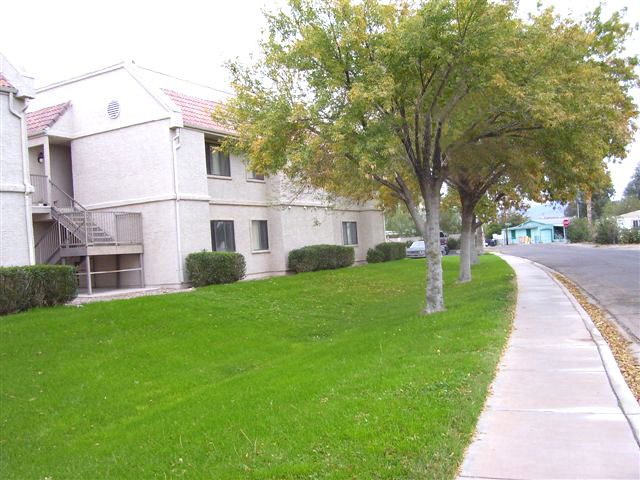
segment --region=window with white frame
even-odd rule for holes
[[[236,248],[235,245],[235,240],[234,225],[233,221],[223,220],[213,220],[210,222],[211,228],[212,250],[215,251],[223,251],[234,252]]]
[[[358,243],[357,226],[357,222],[342,222],[343,240],[343,245],[357,245]]]
[[[632,228],[637,229],[635,228],[640,228],[640,220],[632,220]]]
[[[231,176],[230,167],[230,158],[229,154],[221,151],[219,151],[220,146],[212,143],[208,143],[205,145],[206,149],[206,156],[207,174],[216,176],[229,177]]]
[[[251,225],[251,231],[252,251],[264,251],[269,250],[268,230],[267,221],[265,220],[252,220]]]

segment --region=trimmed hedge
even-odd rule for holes
[[[0,315],[27,310],[39,306],[51,306],[65,303],[75,298],[77,290],[76,268],[72,266],[60,265],[35,265],[33,266],[7,267],[0,268]]]
[[[447,246],[449,250],[449,251],[454,250],[459,250],[460,248],[460,243],[459,239],[455,238],[454,238],[450,236],[447,240]]]
[[[367,253],[367,263],[376,263],[396,260],[406,258],[406,247],[404,243],[398,243],[391,242],[387,243],[381,243],[377,245],[372,249],[369,249]]]
[[[596,224],[594,239],[595,243],[600,244],[614,244],[618,243],[619,237],[619,229],[617,222],[614,218],[601,218]]]
[[[289,269],[293,270],[298,273],[321,270],[342,268],[350,266],[354,263],[355,257],[355,252],[353,247],[334,245],[326,245],[314,245],[305,247],[291,251],[288,256]]]
[[[217,252],[203,251],[189,254],[186,259],[186,267],[193,286],[198,287],[214,284],[232,283],[241,279],[245,276],[246,268],[246,263],[242,254],[233,252]]]

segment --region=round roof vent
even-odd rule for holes
[[[107,109],[108,116],[112,119],[116,119],[120,114],[120,105],[118,101],[114,100],[110,102],[109,103]]]

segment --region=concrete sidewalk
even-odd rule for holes
[[[540,267],[524,258],[502,256],[514,269],[517,275],[518,293],[514,328],[484,411],[479,420],[475,438],[467,451],[459,479],[640,479],[640,449],[637,438],[640,428],[640,408],[623,380],[608,348],[584,311],[566,289]]]

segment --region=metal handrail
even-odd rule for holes
[[[64,206],[57,205],[58,200],[54,200],[53,203],[54,206],[60,208],[69,208],[69,207],[73,210],[88,211],[83,205],[78,202],[66,192],[49,179],[49,183],[53,188],[56,193],[60,193],[66,201]]]
[[[47,263],[55,254],[60,249],[59,236],[59,223],[56,222],[51,225],[45,234],[35,245],[36,263],[41,264]]]

